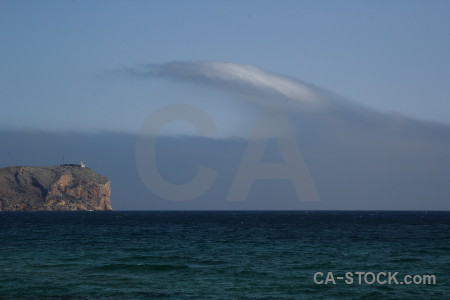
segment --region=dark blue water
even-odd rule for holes
[[[450,299],[450,212],[51,212],[31,212],[27,213],[0,213],[0,299]],[[436,276],[436,284],[349,284],[339,280],[334,284],[314,284],[313,275],[317,272],[332,272],[336,276],[358,271],[367,272],[399,272],[398,279],[402,280],[404,275],[431,274]]]

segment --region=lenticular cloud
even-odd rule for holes
[[[315,208],[338,209],[449,209],[450,186],[444,182],[450,175],[450,139],[450,129],[448,125],[431,122],[425,122],[397,114],[381,112],[360,105],[328,91],[289,77],[262,70],[252,66],[221,62],[170,62],[161,64],[143,65],[125,70],[126,75],[145,78],[162,78],[187,82],[201,86],[224,90],[236,96],[240,100],[249,101],[271,108],[281,108],[287,115],[306,162],[324,205]],[[263,122],[266,127],[272,129],[279,125],[277,118]],[[275,194],[281,199],[289,195],[286,189],[279,189]],[[263,199],[267,195],[259,194],[258,199]]]
[[[252,96],[251,100],[260,104],[269,105],[294,105],[297,103],[301,103],[305,105],[318,105],[321,101],[321,90],[298,80],[259,69],[250,65],[224,62],[170,62],[161,64],[149,64],[125,69],[126,73],[142,77],[161,77],[186,81],[215,87]],[[267,101],[268,95],[271,100]]]

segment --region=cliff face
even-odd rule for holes
[[[88,168],[84,168],[77,166],[61,166],[59,167],[14,167],[0,168],[0,211],[63,211],[86,210],[111,210],[110,195],[110,181],[105,177]]]

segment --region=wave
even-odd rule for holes
[[[191,269],[188,265],[166,264],[107,264],[105,265],[97,266],[88,268],[86,271],[93,272],[125,272],[127,271],[132,272],[139,271],[137,272],[154,271],[160,272],[171,271]]]

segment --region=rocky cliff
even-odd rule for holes
[[[48,167],[12,167],[0,168],[0,211],[63,211],[86,210],[111,210],[110,195],[110,180],[89,168],[85,168],[75,165],[70,166]]]

